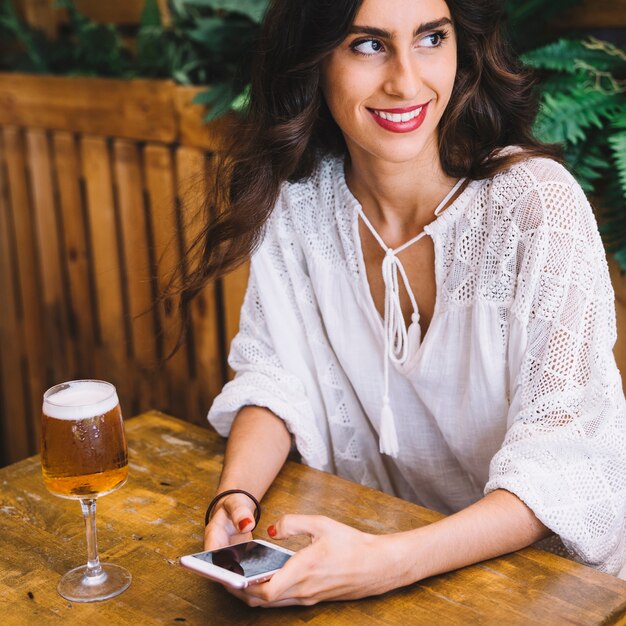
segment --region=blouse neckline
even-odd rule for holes
[[[424,226],[424,231],[432,238],[445,230],[455,223],[457,219],[461,216],[468,205],[475,192],[482,184],[484,180],[475,180],[469,179],[467,183],[453,202],[432,221]],[[334,177],[342,197],[342,200],[352,213],[353,219],[357,219],[359,214],[359,209],[362,209],[361,204],[348,187],[345,176],[345,162],[343,157],[335,157],[335,161],[333,165],[334,173]]]
[[[453,202],[431,222],[424,227],[424,232],[433,239],[435,251],[435,270],[436,296],[434,309],[428,332],[422,338],[418,320],[413,316],[407,329],[408,337],[408,359],[404,364],[394,363],[393,368],[406,374],[413,370],[434,325],[438,322],[440,301],[439,296],[443,279],[443,260],[439,249],[438,235],[444,232],[462,216],[474,194],[484,181],[470,179]],[[376,333],[382,340],[384,331],[383,320],[375,304],[367,278],[359,228],[359,212],[361,205],[349,188],[345,178],[344,161],[343,157],[336,157],[332,166],[334,179],[341,197],[339,201],[351,211],[349,217],[352,252],[355,259],[359,285],[356,295]]]

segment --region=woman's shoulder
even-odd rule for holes
[[[538,156],[528,153],[521,146],[509,146],[498,151],[497,156],[517,155],[518,160],[509,166],[497,173],[492,177],[494,184],[515,189],[524,192],[546,185],[564,185],[569,187],[578,186],[577,181],[564,165],[549,156]]]
[[[343,160],[338,156],[334,156],[329,154],[323,155],[319,154],[315,160],[310,172],[305,176],[297,180],[285,181],[281,188],[281,192],[288,196],[291,200],[296,201],[303,197],[308,199],[319,194],[328,183],[333,183],[337,177],[339,168],[343,168]]]
[[[566,167],[554,159],[546,156],[524,155],[523,149],[515,145],[504,149],[505,154],[517,153],[522,157],[516,162],[494,175],[490,181],[492,201],[519,224],[522,231],[542,226],[553,227],[572,225],[583,218],[586,222],[592,213],[584,192],[574,177]]]
[[[289,222],[292,227],[298,230],[305,230],[317,229],[319,225],[327,222],[326,217],[334,214],[336,203],[336,183],[339,172],[343,165],[340,158],[329,155],[320,155],[316,160],[311,172],[303,178],[296,180],[285,181],[281,187],[277,204],[273,217],[280,220]]]

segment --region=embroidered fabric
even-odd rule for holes
[[[404,267],[397,254],[416,243],[426,235],[426,230],[420,233],[395,249],[388,247],[373,226],[362,209],[358,207],[359,215],[385,253],[382,265],[382,272],[385,288],[384,311],[384,392],[382,401],[379,449],[381,453],[388,454],[394,458],[398,456],[399,447],[389,395],[389,360],[403,365],[408,357],[408,331],[404,320],[401,305],[398,275],[399,273],[413,308],[412,323],[419,324],[419,310]],[[448,201],[456,192],[466,179],[461,178],[437,206],[433,213],[437,217]]]
[[[458,511],[495,489],[507,489],[523,500],[575,558],[608,573],[617,573],[626,556],[626,405],[612,349],[616,337],[613,296],[604,251],[591,209],[580,187],[565,169],[549,159],[529,159],[488,180],[470,182],[451,206],[425,229],[434,242],[437,301],[427,335],[422,338],[409,328],[406,361],[389,367],[389,395],[392,400],[399,447],[397,459],[379,453],[380,401],[384,391],[384,327],[369,291],[359,239],[357,202],[345,184],[342,159],[324,158],[309,180],[285,185],[252,264],[250,280],[241,315],[240,330],[231,347],[230,364],[237,373],[212,404],[208,420],[226,437],[237,412],[245,405],[265,406],[284,420],[305,463],[446,513]]]

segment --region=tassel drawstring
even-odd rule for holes
[[[399,443],[389,396],[389,361],[404,365],[408,358],[408,330],[404,321],[400,298],[400,278],[409,296],[413,310],[412,321],[417,324],[419,320],[419,310],[405,270],[397,254],[419,240],[426,235],[425,230],[394,250],[387,246],[359,206],[359,213],[364,222],[385,253],[381,269],[385,290],[383,327],[384,335],[384,389],[379,428],[379,451],[396,459],[399,452]],[[436,216],[465,180],[461,178],[433,212]]]

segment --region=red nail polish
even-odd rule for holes
[[[240,531],[244,531],[243,530],[245,527],[253,522],[253,520],[249,518],[244,518],[246,519],[241,520],[238,525]]]
[[[268,535],[271,537],[275,537],[277,533],[276,529],[274,525],[270,525],[267,530]]]

